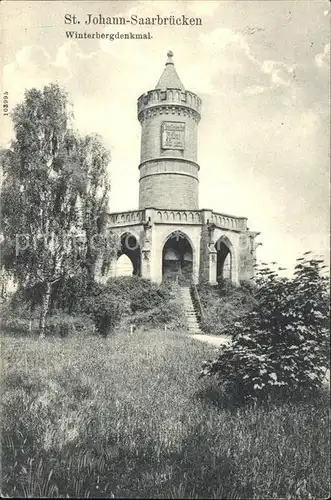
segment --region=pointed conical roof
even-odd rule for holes
[[[165,90],[171,88],[179,89],[184,91],[185,90],[184,86],[179,77],[174,66],[172,50],[167,53],[168,58],[163,72],[155,88],[156,89]]]

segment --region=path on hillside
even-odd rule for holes
[[[211,344],[218,347],[227,343],[230,342],[230,338],[226,336],[222,335],[217,336],[215,335],[208,335],[204,334],[200,327],[197,312],[191,297],[190,289],[187,285],[186,287],[182,286],[179,290],[179,299],[181,302],[187,322],[188,329],[190,333],[190,337],[197,340]]]
[[[188,329],[191,334],[197,334],[201,336],[202,332],[203,333],[200,327],[197,315],[194,304],[193,304],[189,286],[186,287],[182,286],[179,291],[179,299],[182,305],[184,313],[186,318]]]
[[[190,289],[187,285],[186,287],[182,286],[179,290],[179,299],[181,302],[187,322],[188,329],[190,333],[190,337],[197,340],[211,344],[218,347],[218,346],[226,344],[230,342],[230,338],[226,336],[222,335],[217,336],[215,335],[208,335],[204,334],[200,327],[197,312],[191,297]]]
[[[214,335],[196,334],[190,334],[190,337],[197,340],[208,343],[217,347],[221,346],[222,345],[228,344],[232,340],[228,337],[223,335],[217,335],[219,336]]]

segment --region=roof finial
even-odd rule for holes
[[[173,55],[173,53],[170,49],[167,53],[167,57],[168,57],[166,64],[174,64],[172,59]]]

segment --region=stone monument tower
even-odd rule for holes
[[[141,125],[141,143],[139,191],[139,210],[108,214],[108,229],[118,235],[120,242],[120,248],[107,271],[99,272],[99,279],[106,281],[109,277],[120,275],[120,261],[126,259],[130,268],[129,272],[157,282],[167,279],[173,279],[185,284],[203,282],[217,283],[219,279],[228,279],[235,284],[250,279],[254,274],[255,254],[257,245],[254,238],[260,233],[248,231],[246,218],[219,213],[209,209],[199,209],[199,166],[197,162],[198,142],[198,125],[201,118],[201,100],[193,91],[186,90],[176,71],[173,60],[173,53],[169,51],[163,72],[155,88],[146,92],[138,98],[138,119]]]
[[[141,141],[139,205],[140,209],[155,207],[172,210],[177,209],[198,210],[198,177],[199,167],[197,163],[197,129],[200,118],[201,100],[197,95],[185,89],[177,74],[173,61],[173,53],[168,51],[168,59],[163,72],[155,88],[142,95],[138,100],[138,119],[141,125]]]

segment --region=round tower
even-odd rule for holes
[[[142,127],[141,136],[141,142],[139,202],[139,208],[187,209],[191,210],[198,209],[198,176],[199,166],[197,162],[197,127],[200,120],[201,99],[194,93],[185,89],[175,69],[173,59],[173,53],[169,50],[165,68],[155,88],[140,96],[138,100],[138,119]]]

